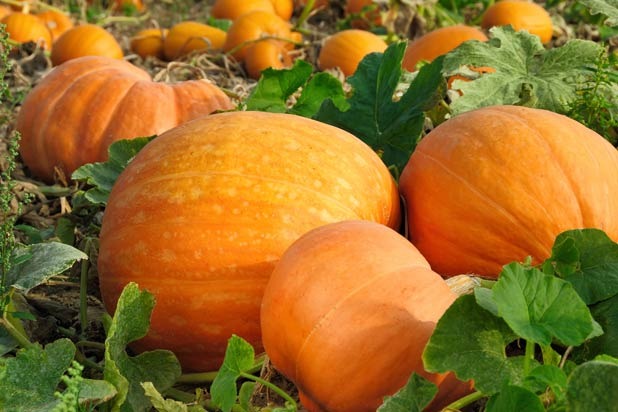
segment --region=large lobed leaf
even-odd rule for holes
[[[618,26],[618,0],[580,0],[581,3],[591,9],[591,14],[596,14],[600,13],[608,17],[604,22],[609,26]]]

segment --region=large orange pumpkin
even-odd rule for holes
[[[382,38],[377,35],[367,31],[358,29],[350,29],[340,31],[329,36],[325,39],[318,56],[318,65],[321,70],[330,69],[338,67],[346,77],[353,74],[361,60],[368,54],[374,52],[383,52],[387,48],[387,44]]]
[[[69,29],[60,35],[54,42],[51,52],[50,58],[54,66],[59,65],[69,60],[85,56],[101,56],[116,59],[122,59],[124,55],[123,51],[119,43],[111,33],[98,25],[92,24],[82,24]]]
[[[455,25],[437,29],[427,33],[415,40],[408,43],[402,63],[402,67],[407,70],[412,72],[417,69],[417,64],[422,61],[430,62],[439,56],[445,54],[454,49],[464,42],[469,40],[488,41],[487,36],[480,30],[472,26],[460,25]]]
[[[350,219],[366,219],[397,227],[399,219],[399,200],[395,184],[386,167],[372,150],[353,135],[329,125],[295,115],[260,112],[226,112],[201,118],[164,133],[147,145],[126,168],[113,187],[102,223],[98,263],[100,286],[106,308],[112,311],[124,285],[132,281],[154,293],[157,301],[148,336],[133,345],[136,350],[166,348],[175,352],[185,371],[216,370],[222,361],[228,339],[234,333],[249,341],[258,351],[262,350],[259,315],[263,291],[275,264],[288,246],[305,232],[323,224]]]
[[[555,237],[562,231],[579,228],[600,228],[615,241],[618,237],[618,151],[598,134],[570,118],[545,110],[514,106],[493,106],[461,114],[443,123],[422,139],[401,174],[400,189],[406,201],[410,239],[427,259],[435,271],[444,275],[474,273],[489,277],[497,277],[503,265],[532,256],[534,265],[549,257]]]
[[[553,27],[551,18],[549,14],[542,6],[531,1],[523,0],[501,0],[488,7],[482,18],[481,26],[486,29],[496,26],[510,25],[516,30],[525,30],[540,37],[542,43],[547,43],[551,40],[553,33]]]
[[[225,110],[233,107],[229,98],[216,86],[206,81],[197,80],[171,84],[153,82],[148,73],[125,61],[96,56],[90,56],[73,59],[54,69],[26,96],[17,118],[16,127],[21,134],[21,154],[25,163],[35,175],[48,182],[53,181],[56,167],[68,175],[78,167],[86,163],[106,160],[108,147],[113,141],[161,133],[191,119],[220,109]]]
[[[295,383],[301,393],[304,406],[311,411],[348,412],[374,412],[386,395],[391,395],[404,385],[412,373],[416,372],[437,384],[440,391],[433,403],[432,411],[470,392],[470,385],[456,380],[453,375],[438,375],[424,372],[422,352],[440,317],[456,298],[442,278],[431,270],[426,260],[405,238],[386,226],[366,221],[345,221],[322,226],[305,234],[287,249],[276,266],[265,290],[261,311],[261,319],[264,347],[274,366]]]

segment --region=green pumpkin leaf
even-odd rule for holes
[[[54,395],[62,376],[70,365],[75,353],[75,347],[69,339],[60,339],[49,344],[43,348],[38,344],[19,350],[14,358],[7,358],[4,364],[0,364],[0,411],[38,412],[49,411],[59,402]]]
[[[210,388],[213,403],[225,412],[230,412],[238,397],[237,392],[236,382],[243,372],[248,371],[254,367],[254,348],[247,342],[238,336],[234,335],[229,339],[222,365]]]
[[[604,334],[594,338],[586,342],[582,345],[574,349],[573,358],[579,361],[585,361],[590,360],[601,354],[606,354],[611,356],[618,357],[618,294],[611,298],[593,305],[590,308],[593,317],[602,327]]]
[[[556,277],[547,275],[535,268],[525,267],[518,263],[512,263],[504,266],[497,283],[492,288],[493,299],[497,305],[500,315],[519,337],[548,346],[554,338],[567,345],[577,346],[584,342],[594,332],[596,323],[589,310],[570,283]]]
[[[615,361],[601,360],[594,360],[578,365],[568,378],[566,395],[568,410],[582,412],[616,411],[618,406],[618,365]]]
[[[564,400],[567,383],[567,375],[562,368],[552,365],[539,365],[531,371],[529,375],[525,377],[522,386],[535,393],[539,394],[545,392],[547,388],[551,389],[557,402],[560,402]]]
[[[105,359],[104,378],[116,387],[118,394],[113,401],[112,411],[133,412],[146,411],[152,406],[139,382],[152,382],[157,390],[161,392],[171,387],[181,373],[180,363],[172,352],[165,350],[158,350],[142,353],[134,357],[130,357],[125,350],[127,344],[143,337],[147,334],[150,324],[150,317],[155,304],[154,296],[146,291],[140,291],[138,285],[130,282],[123,290],[119,299],[105,343]]]
[[[356,71],[348,80],[353,89],[351,96],[347,100],[349,108],[342,110],[340,105],[330,100],[324,101],[314,119],[333,125],[354,134],[380,154],[385,164],[399,171],[403,169],[421,136],[425,117],[424,112],[434,107],[443,97],[446,85],[441,73],[442,58],[437,59],[422,68],[401,97],[394,98],[404,71],[401,66],[407,42],[392,43],[383,53],[371,53],[363,58]]]
[[[498,392],[504,383],[517,384],[521,383],[524,377],[522,356],[506,357],[506,346],[518,338],[505,322],[478,305],[473,295],[465,295],[459,297],[447,310],[438,322],[435,330],[425,348],[423,355],[423,359],[426,370],[430,372],[442,372],[454,371],[458,379],[464,381],[474,379],[476,389],[488,395]]]
[[[491,397],[488,402],[485,411],[487,412],[526,411],[527,412],[545,412],[545,408],[536,394],[522,387],[512,385],[504,386],[499,393]]]
[[[247,411],[251,411],[250,401],[254,391],[256,383],[252,381],[245,381],[241,386],[239,390],[238,397],[238,402],[241,408]]]
[[[120,140],[112,143],[108,150],[108,161],[87,164],[80,167],[74,171],[71,177],[73,180],[85,182],[93,187],[85,192],[85,198],[89,201],[94,204],[106,205],[111,190],[119,175],[142,148],[157,136],[150,136],[131,139]]]
[[[154,408],[159,412],[206,412],[205,409],[198,405],[192,405],[190,406],[179,401],[171,399],[166,399],[157,391],[152,382],[142,382],[141,385],[144,390],[145,395],[149,398]]]
[[[416,373],[413,373],[404,387],[397,391],[394,395],[385,397],[382,405],[377,410],[377,412],[422,412],[431,402],[439,390],[436,385]]]
[[[12,260],[17,263],[13,264],[6,277],[6,284],[26,293],[31,289],[43,283],[52,277],[60,274],[71,267],[76,261],[88,258],[86,254],[75,248],[69,245],[57,242],[50,242],[46,243],[38,243],[26,246],[17,246],[13,251]],[[21,259],[24,257],[29,257],[26,259]]]
[[[543,263],[543,270],[547,273],[554,274],[563,278],[571,283],[585,303],[589,305],[611,297],[618,294],[618,244],[610,239],[603,231],[596,229],[581,229],[564,232],[558,235],[552,249],[552,256]]]
[[[580,0],[580,3],[586,6],[591,9],[591,14],[596,14],[600,13],[608,17],[603,24],[610,26],[618,26],[618,0]]]
[[[117,393],[115,387],[109,382],[102,380],[84,379],[81,383],[79,394],[79,403],[83,405],[88,405],[92,406],[101,404],[110,401]]]
[[[472,67],[492,67],[496,72],[483,75],[474,80],[468,81],[455,80],[452,87],[461,91],[462,95],[452,102],[451,109],[456,114],[487,106],[508,104],[547,109],[555,112],[564,113],[568,111],[569,103],[577,97],[578,85],[594,77],[594,71],[588,68],[594,65],[602,49],[600,45],[590,41],[574,39],[561,46],[546,50],[538,37],[525,31],[516,31],[509,26],[491,28],[489,42],[467,41],[445,56],[443,72],[445,76],[461,75],[465,77]]]

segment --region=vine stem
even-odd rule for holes
[[[191,383],[195,384],[204,383],[209,383],[213,382],[217,375],[219,371],[211,371],[209,372],[193,373],[185,374],[181,375],[176,381],[176,383]],[[254,366],[249,369],[244,372],[250,374],[260,371],[264,363],[266,358],[265,354],[259,355],[261,356],[256,357]]]
[[[486,396],[480,391],[476,391],[463,397],[453,402],[444,408],[441,412],[451,412],[458,411],[464,407]]]
[[[23,334],[14,326],[10,320],[6,318],[6,311],[0,319],[0,325],[4,326],[4,327],[14,339],[18,342],[21,347],[26,348],[34,346],[34,345],[28,338],[28,337]]]
[[[530,372],[531,365],[532,361],[534,358],[535,346],[535,342],[530,340],[525,340],[525,353],[524,357],[523,366],[524,376],[527,376]]]
[[[314,8],[315,0],[307,0],[307,1],[296,23],[295,28],[302,26],[309,17],[311,12]]]
[[[88,317],[87,313],[88,307],[88,296],[87,292],[88,276],[88,271],[90,266],[90,262],[89,258],[87,259],[83,259],[81,263],[80,280],[80,311],[79,315],[80,321],[80,327],[81,339],[85,338],[88,321]],[[84,253],[89,257],[92,247],[90,238],[85,243],[84,249]]]
[[[268,381],[245,372],[240,372],[240,376],[254,381],[270,389],[274,392],[280,396],[288,403],[293,406],[294,410],[298,408],[295,400],[288,394],[280,388]]]

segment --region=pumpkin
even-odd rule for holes
[[[452,374],[430,374],[423,369],[422,353],[439,319],[456,297],[441,277],[431,269],[428,263],[409,241],[392,229],[374,222],[356,220],[333,223],[316,228],[303,235],[286,250],[275,267],[265,289],[261,310],[263,345],[274,367],[294,382],[298,388],[305,407],[311,411],[348,412],[373,412],[382,402],[384,396],[391,395],[404,386],[413,371],[436,383],[440,390],[430,409],[442,407],[471,391],[469,383],[458,382]]]
[[[211,16],[220,19],[225,19],[234,20],[242,15],[252,11],[258,10],[273,13],[275,13],[275,8],[272,0],[216,0],[213,5],[210,11]]]
[[[294,0],[270,0],[272,3],[276,14],[280,17],[285,20],[290,20],[293,14],[294,10]]]
[[[164,39],[167,35],[169,29],[153,28],[149,28],[138,31],[130,40],[130,49],[136,54],[144,59],[150,55],[159,59],[163,59],[164,55],[163,51]]]
[[[13,12],[2,18],[1,23],[5,24],[5,30],[8,34],[10,40],[20,43],[35,42],[45,49],[49,50],[52,44],[52,38],[51,33],[43,22],[33,15],[19,12]]]
[[[254,11],[242,15],[235,20],[228,30],[226,40],[223,46],[224,51],[231,54],[238,61],[244,61],[248,49],[254,42],[259,40],[264,37],[271,38],[275,38],[279,40],[288,40],[292,42],[297,39],[295,35],[292,35],[290,23],[275,14],[263,11]]]
[[[171,27],[164,39],[163,44],[163,52],[166,59],[173,60],[188,54],[196,50],[219,49],[223,46],[226,38],[226,32],[216,27],[193,21],[183,21]]]
[[[227,110],[233,107],[228,97],[218,88],[207,81],[197,80],[171,84],[152,82],[148,73],[125,61],[97,56],[91,56],[73,59],[55,68],[38,83],[26,96],[17,117],[16,127],[23,137],[20,142],[22,158],[33,174],[48,182],[53,182],[56,167],[68,176],[80,165],[107,159],[107,148],[113,141],[161,133],[193,118],[219,110]]]
[[[254,79],[259,79],[262,71],[268,68],[280,69],[292,66],[292,59],[289,54],[288,46],[290,43],[272,39],[266,39],[257,42],[249,47],[245,58],[245,67],[249,76]]]
[[[532,257],[532,264],[538,264],[550,256],[553,243],[557,235],[566,230],[582,228],[600,228],[614,240],[618,240],[618,163],[618,151],[598,134],[568,117],[545,110],[514,106],[492,106],[457,115],[438,126],[422,139],[402,172],[399,183],[400,190],[407,203],[408,227],[410,239],[438,273],[448,276],[464,273],[471,273],[496,278],[504,264]]]
[[[408,43],[402,63],[402,67],[411,72],[415,71],[419,62],[423,61],[430,62],[439,56],[445,54],[454,49],[464,42],[469,40],[488,41],[487,36],[480,30],[474,27],[465,25],[455,25],[437,29],[429,32],[415,40]]]
[[[347,0],[344,11],[348,17],[354,15],[358,17],[351,20],[351,27],[359,29],[369,29],[371,25],[378,26],[382,24],[382,21],[380,9],[377,3],[372,0]]]
[[[52,41],[54,41],[61,35],[68,30],[74,27],[73,21],[71,19],[69,15],[55,10],[48,10],[46,11],[40,12],[35,15],[38,18],[44,23],[51,33]]]
[[[340,31],[327,37],[324,42],[320,50],[318,57],[318,65],[321,70],[332,69],[338,67],[346,77],[353,74],[361,60],[368,54],[374,52],[384,52],[387,46],[386,42],[378,36],[370,32],[358,29],[349,29]]]
[[[59,65],[69,60],[85,56],[99,56],[117,59],[122,59],[124,55],[121,46],[112,34],[100,26],[93,24],[82,24],[74,27],[66,31],[56,39],[52,48],[50,57],[54,66]]]
[[[108,202],[102,224],[98,265],[100,288],[106,308],[112,311],[124,285],[132,280],[155,295],[157,304],[154,309],[148,336],[132,345],[138,351],[164,347],[175,352],[186,372],[219,369],[230,336],[234,333],[249,341],[258,351],[262,351],[259,316],[263,290],[276,262],[288,246],[305,232],[323,224],[350,219],[365,219],[397,227],[399,220],[399,200],[395,183],[381,160],[366,144],[345,131],[314,120],[289,114],[238,111],[215,114],[197,119],[162,134],[141,150],[116,181]]]
[[[0,4],[0,19],[4,18],[4,17],[13,12],[13,8],[12,10],[9,6],[3,5]]]
[[[483,15],[481,25],[485,30],[495,26],[511,25],[516,31],[525,30],[532,34],[538,35],[542,43],[547,43],[551,40],[553,32],[553,27],[550,15],[542,6],[533,2],[524,0],[501,0],[489,6]]]
[[[137,11],[140,12],[144,10],[145,10],[145,6],[142,0],[115,0],[113,3],[112,8],[116,10],[130,9],[133,8]]]

